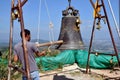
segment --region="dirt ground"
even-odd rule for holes
[[[102,70],[96,69],[91,69],[91,72],[87,74],[86,73],[86,69],[80,68],[76,65],[78,64],[75,64],[71,65],[66,65],[61,69],[60,69],[49,71],[40,72],[40,80],[120,80],[120,69],[118,68],[113,69],[115,70],[107,69],[100,69]],[[16,80],[21,80],[21,78],[20,78]]]
[[[116,69],[114,72],[114,70],[110,70],[110,69],[105,70],[91,69],[91,73],[89,74],[87,74],[85,73],[86,69],[79,68],[77,65],[78,64],[73,64],[75,65],[69,65],[62,68],[64,69],[60,70],[50,71],[45,72],[41,72],[40,75],[40,80],[120,80],[120,70]]]
[[[46,75],[42,74],[41,73],[40,80],[103,80],[101,76],[92,76],[87,74],[83,74],[83,73],[76,69],[76,70],[73,71],[75,72],[71,71],[66,72],[62,72],[58,73],[60,72],[54,72],[56,71],[53,72],[49,72],[51,73]],[[43,75],[45,76],[42,76]]]

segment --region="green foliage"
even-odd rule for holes
[[[7,79],[8,71],[7,67],[7,63],[6,59],[1,59],[0,57],[0,79]]]
[[[1,57],[0,58],[0,79],[7,79],[8,71],[8,66],[7,68],[8,61],[7,60],[8,50],[4,51],[1,52],[3,52]]]
[[[0,56],[0,80],[7,80],[8,72],[8,57],[9,51],[6,47],[6,49],[4,49],[0,52],[2,52],[2,56]],[[46,57],[51,57],[49,56],[53,57],[57,56],[56,55],[60,53],[60,52],[61,51],[52,49],[50,50],[51,49],[46,49],[46,54],[47,52]],[[12,69],[11,72],[12,76],[11,74],[11,80],[15,80],[19,78],[19,76],[20,78],[22,74],[17,71],[16,71]],[[42,67],[41,63],[43,62],[38,62],[40,63],[36,63],[38,64],[38,69],[39,67],[40,71],[42,71]],[[13,63],[15,62],[11,61],[13,65],[19,65],[17,66],[21,67],[21,65],[18,61],[18,63]],[[63,68],[62,67],[63,64],[60,64],[59,67],[59,68]],[[50,66],[48,67],[52,67],[54,66]],[[12,56],[13,58],[13,55]],[[40,59],[40,61],[41,61],[41,60]]]
[[[8,59],[9,50],[7,48],[6,51],[3,52],[1,57],[3,58],[1,59]]]
[[[0,56],[0,80],[7,80],[8,72],[8,58],[9,50],[8,49],[4,50],[6,49],[2,50],[2,56]],[[11,71],[12,76],[11,74],[11,80],[16,80],[19,76],[20,78],[21,73],[16,72],[18,71],[12,70]],[[20,63],[17,63],[18,66],[21,66]],[[14,65],[17,65],[13,63],[11,63]]]
[[[56,57],[55,56],[60,53],[60,51],[58,50],[50,50],[49,48],[46,52],[46,56]]]

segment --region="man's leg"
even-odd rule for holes
[[[26,76],[22,76],[22,80],[27,80],[27,77]]]

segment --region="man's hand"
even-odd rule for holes
[[[45,56],[46,55],[46,51],[42,51],[41,53],[40,51],[41,56]]]
[[[37,51],[36,54],[38,56],[45,56],[46,55],[46,51],[42,51],[42,52]]]
[[[18,56],[16,55],[15,54],[13,58],[14,62],[17,62],[18,60]]]

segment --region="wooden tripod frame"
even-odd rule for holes
[[[13,39],[13,29],[14,19],[13,18],[14,10],[17,10],[18,11],[18,15],[20,15],[16,17],[20,23],[22,34],[22,41],[24,54],[25,66],[26,69],[25,69],[28,80],[30,80],[30,73],[29,69],[28,56],[26,44],[25,37],[24,33],[25,35],[24,30],[24,24],[22,11],[22,7],[27,1],[28,0],[23,0],[21,3],[21,0],[18,0],[18,4],[16,5],[15,6],[14,0],[12,0],[11,3],[11,14],[10,25],[10,29],[9,42],[9,61],[8,65],[11,65],[11,61],[12,47],[13,43],[12,45]],[[10,80],[11,70],[10,66],[8,69],[8,80]]]
[[[104,4],[103,0],[97,0],[98,2],[101,1],[101,4],[97,4],[97,7],[103,7],[104,15],[104,16],[99,15],[97,12],[94,4],[92,0],[90,0],[91,3],[96,13],[97,14],[98,14],[98,17],[95,17],[94,19],[92,31],[90,42],[88,54],[88,56],[86,68],[86,73],[88,73],[89,65],[90,58],[90,54],[94,54],[97,52],[91,52],[92,43],[93,41],[93,37],[95,29],[96,19],[101,18],[105,18],[107,22],[107,27],[108,25],[109,32],[112,42],[114,48],[115,54],[103,54],[105,55],[116,56],[116,57],[118,61],[118,65],[120,66],[120,63],[117,49],[115,43],[112,33],[112,32],[108,18],[106,10]]]

